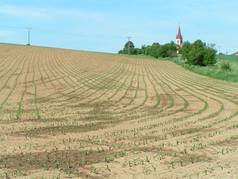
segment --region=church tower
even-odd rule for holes
[[[179,25],[178,33],[176,37],[176,43],[181,49],[183,46],[183,38],[181,32],[180,26]]]

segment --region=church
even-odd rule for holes
[[[183,39],[180,26],[179,26],[177,35],[176,36],[176,43],[181,49],[183,46]]]

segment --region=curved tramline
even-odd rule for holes
[[[138,58],[118,55],[26,46],[0,45],[0,178],[17,178],[27,177],[64,178],[68,177],[77,178],[111,179],[146,178],[234,178],[238,176],[238,85],[201,76],[184,69],[168,61]]]

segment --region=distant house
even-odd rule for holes
[[[238,56],[238,52],[237,52],[232,55]]]

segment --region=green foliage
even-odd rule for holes
[[[147,45],[149,46],[144,45],[140,48],[135,48],[133,43],[130,41],[126,43],[123,49],[119,51],[119,54],[139,55],[146,55],[151,56],[156,58],[163,57],[163,58],[168,57],[173,57],[177,56],[177,47],[175,43],[174,42],[168,43],[164,45],[160,45],[159,43],[154,43],[151,45]]]
[[[238,57],[233,55],[217,55],[216,60],[217,58],[217,62],[215,65],[203,66],[193,65],[186,63],[186,62],[181,55],[181,57],[172,58],[173,61],[179,65],[180,65],[187,69],[197,73],[203,75],[218,79],[233,82],[238,82]]]
[[[221,70],[226,71],[231,71],[231,66],[229,62],[222,62],[221,65]]]
[[[167,43],[163,45],[162,45],[158,43],[153,43],[152,45],[148,45],[148,46],[144,45],[140,48],[135,48],[133,42],[129,41],[126,43],[123,49],[119,51],[119,54],[140,55],[147,55],[156,58],[163,57],[161,58],[172,57],[177,57],[177,53],[178,49],[179,51],[182,56],[182,57],[186,63],[191,65],[206,66],[212,65],[216,64],[216,50],[214,50],[214,45],[207,46],[205,43],[200,40],[196,40],[192,45],[189,41],[184,43],[183,48],[180,49],[174,42]]]
[[[162,46],[161,47],[159,50],[159,56],[164,58],[167,57],[173,57],[177,56],[177,47],[175,43],[173,42],[169,43],[168,43]]]
[[[192,48],[192,44],[189,42],[184,42],[183,47],[184,48],[181,48],[179,52],[181,53],[179,54],[182,54],[183,59],[187,60],[188,58],[189,60],[189,52],[190,52]]]
[[[157,58],[159,57],[159,53],[160,45],[159,43],[153,43],[153,44],[146,47],[145,48],[145,55],[149,55],[154,57]]]
[[[168,57],[168,53],[169,49],[168,44],[166,44],[162,46],[158,49],[158,57],[156,58],[160,57],[164,57],[162,58]]]
[[[214,65],[216,62],[216,50],[213,49],[213,47],[210,47],[200,40],[197,40],[192,44],[188,42],[185,42],[183,47],[180,51],[180,52],[182,55],[183,59],[185,59],[188,64],[193,65],[206,66],[210,65]]]
[[[210,47],[208,47],[204,49],[204,54],[203,65],[207,66],[208,65],[212,65],[216,64],[217,60],[216,59],[216,55],[217,51],[214,49]]]
[[[132,41],[128,41],[124,46],[124,48],[118,52],[120,53],[118,54],[125,54],[134,55],[138,53],[139,51],[140,53],[140,49],[135,49],[134,43]]]
[[[161,45],[158,43],[153,43],[152,45],[146,46],[142,46],[142,54],[151,56],[156,58],[163,57],[161,58],[169,57],[173,57],[177,56],[177,46],[173,43],[175,42],[170,42],[172,43],[166,43],[168,44]]]
[[[219,54],[218,57],[218,59],[221,59],[225,61],[229,61],[231,64],[233,62],[238,63],[238,56],[234,55],[229,55]]]
[[[139,48],[135,48],[133,52],[135,52],[132,54],[136,55],[134,54],[138,55],[143,54],[143,50]]]

